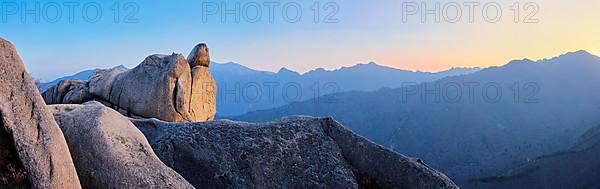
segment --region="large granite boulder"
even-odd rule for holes
[[[0,188],[70,188],[81,188],[72,159],[63,134],[47,108],[33,81],[25,69],[21,59],[13,45],[4,39],[0,39],[0,126]]]
[[[197,123],[169,123],[154,119],[133,119],[132,121],[145,135],[160,159],[190,181],[195,187],[210,188],[437,188],[458,188],[449,178],[418,160],[395,153],[354,134],[330,118],[291,117],[277,121],[260,124],[237,122],[225,120]]]
[[[191,69],[183,56],[179,54],[173,54],[168,56],[162,55],[152,55],[145,59],[141,64],[134,68],[118,75],[112,83],[108,98],[106,99],[112,106],[142,117],[154,117],[163,120],[177,122],[185,120],[192,121],[203,121],[207,120],[192,118],[190,114],[191,88],[192,79],[191,76]],[[102,93],[92,93],[96,97]],[[94,86],[94,83],[89,84]]]
[[[123,69],[114,68],[110,69],[100,69],[91,74],[88,79],[88,83],[89,93],[94,94],[96,98],[103,99],[110,99],[112,87],[114,82],[118,76],[127,71],[127,70]]]
[[[216,95],[217,85],[211,74],[209,69],[210,61],[209,50],[206,44],[202,43],[194,47],[194,48],[188,56],[187,61],[192,69],[192,88],[191,86],[192,91],[190,105],[190,113],[192,117],[207,118],[203,121],[213,120],[216,113]]]
[[[213,120],[216,113],[216,92],[217,86],[211,75],[208,67],[197,66],[192,69],[192,91],[190,103],[190,116],[194,118],[203,118],[201,119],[197,119],[197,121],[208,121]]]
[[[187,58],[187,60],[192,68],[197,66],[208,67],[209,67],[210,63],[210,60],[209,49],[207,45],[203,43],[202,43],[195,46],[190,53]]]
[[[77,104],[88,101],[98,101],[112,108],[129,117],[142,118],[155,118],[166,121],[173,122],[188,121],[192,122],[213,120],[216,112],[216,84],[210,73],[207,61],[210,62],[207,46],[201,43],[194,48],[187,59],[180,54],[164,55],[152,55],[148,57],[139,65],[131,70],[107,69],[96,71],[86,82],[70,81],[62,82],[44,92],[44,98],[48,104]]]
[[[97,102],[88,102],[82,105],[54,105],[50,107],[66,138],[73,157],[75,166],[78,172],[83,188],[193,188],[184,178],[163,163],[155,154],[144,136],[127,118],[115,111]]]

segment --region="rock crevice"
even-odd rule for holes
[[[97,102],[88,102],[81,105],[51,105],[50,108],[64,133],[68,144],[73,154],[74,163],[78,171],[79,177],[84,188],[193,188],[184,178],[160,161],[153,151],[146,139],[142,134],[128,119],[117,112]]]
[[[409,158],[386,149],[363,138],[346,129],[331,118],[316,118],[297,116],[260,124],[238,122],[225,120],[197,123],[169,123],[154,119],[135,119],[131,121],[142,131],[161,160],[178,172],[196,187],[219,188],[458,188],[448,177],[413,158]]]

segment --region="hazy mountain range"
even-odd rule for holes
[[[343,67],[339,69],[330,71],[321,68],[302,74],[283,68],[276,73],[272,72],[255,70],[236,63],[216,63],[212,62],[210,68],[212,74],[218,85],[217,102],[217,116],[236,116],[252,111],[275,108],[289,103],[298,102],[317,97],[347,91],[372,91],[387,87],[392,88],[402,87],[403,82],[412,82],[416,83],[436,80],[444,77],[471,73],[480,70],[479,68],[453,68],[449,70],[436,73],[408,71],[382,66],[372,62],[368,64],[360,64],[350,67]],[[62,77],[47,83],[39,87],[42,92],[62,80],[74,78],[85,80],[97,69],[90,69],[68,76]],[[128,69],[123,66],[118,66],[114,68]]]
[[[600,162],[598,158],[600,155],[600,125],[589,130],[582,135],[574,146],[568,150],[542,156],[530,161],[526,162],[521,165],[498,176],[477,179],[470,182],[471,187],[478,188],[521,188],[525,189],[532,188],[600,188],[600,183],[598,180],[600,177]]]
[[[329,71],[321,68],[313,70],[303,74],[284,68],[280,69],[277,73],[254,70],[235,63],[212,64],[211,71],[219,87],[217,98],[217,114],[221,116],[229,116],[240,115],[251,111],[267,109],[281,106],[285,104],[298,102],[322,96],[348,91],[372,91],[384,88],[394,88],[401,87],[405,81],[417,83],[437,80],[448,76],[466,74],[481,70],[477,68],[454,68],[446,71],[435,73],[409,71],[387,67],[372,62],[367,64],[360,64],[350,67],[343,67],[339,69]]]
[[[43,83],[38,83],[38,89],[42,92],[43,92],[49,88],[57,84],[61,81],[63,80],[74,79],[87,80],[89,76],[99,69],[91,69],[89,70],[85,70],[72,75],[70,75],[55,79],[49,82]],[[121,65],[113,67],[114,68],[127,70],[128,68],[122,65]]]
[[[330,71],[318,69],[302,74],[283,68],[276,73],[251,69],[235,63],[211,63],[211,71],[219,87],[217,95],[217,114],[230,119],[261,122],[291,115],[332,116],[355,132],[391,149],[410,156],[423,158],[427,163],[447,174],[465,188],[511,186],[507,184],[521,183],[521,175],[534,174],[528,178],[551,179],[561,175],[550,176],[526,169],[534,161],[533,167],[542,172],[555,169],[546,168],[556,161],[554,157],[575,160],[582,157],[588,162],[597,151],[594,145],[583,151],[574,151],[575,146],[580,146],[583,136],[591,136],[592,126],[600,124],[600,82],[600,58],[584,51],[578,51],[547,59],[535,61],[525,59],[512,61],[503,66],[480,69],[467,69],[459,68],[437,73],[407,71],[381,66],[374,63],[362,64]],[[70,77],[85,79],[90,72],[85,71]],[[526,187],[541,185],[517,185]]]
[[[371,92],[344,92],[336,95],[337,102],[323,102],[323,98],[290,104],[275,109],[251,112],[231,119],[250,121],[264,121],[290,115],[332,116],[357,133],[383,145],[410,156],[423,158],[427,163],[449,175],[452,179],[464,185],[468,180],[496,175],[539,156],[567,150],[578,141],[578,137],[591,127],[600,123],[600,78],[600,58],[583,51],[577,51],[549,59],[534,61],[525,59],[512,61],[503,66],[487,68],[471,74],[449,77],[421,85],[392,89],[383,89]],[[413,91],[425,88],[430,92],[420,93]],[[468,86],[474,86],[474,90],[469,90]],[[436,85],[440,85],[436,93]]]

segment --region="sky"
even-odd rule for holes
[[[492,1],[479,1],[477,6],[467,6],[463,3],[476,1],[411,1],[389,0],[374,1],[356,0],[321,0],[279,1],[278,5],[271,1],[146,0],[142,1],[112,0],[94,1],[0,0],[0,36],[14,43],[33,77],[49,80],[90,68],[104,68],[122,65],[133,67],[149,55],[179,53],[187,55],[194,45],[204,41],[209,45],[212,60],[218,62],[234,62],[256,69],[274,71],[284,67],[303,73],[319,67],[333,69],[372,61],[382,65],[408,70],[439,71],[455,67],[485,67],[502,65],[513,59],[537,59],[550,58],[564,53],[583,49],[595,54],[600,54],[600,2],[594,0]],[[435,16],[440,16],[440,22],[435,22]],[[235,12],[240,16],[237,23]],[[425,12],[425,17],[425,23],[421,20]]]

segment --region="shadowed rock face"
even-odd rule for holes
[[[15,48],[10,42],[0,39],[0,94],[0,114],[2,125],[0,134],[4,141],[0,145],[2,156],[10,164],[15,164],[13,171],[9,169],[9,173],[26,174],[29,182],[14,187],[29,185],[34,188],[80,188],[80,184],[65,140],[61,131],[46,106],[30,76],[26,73],[22,61]],[[15,175],[14,180],[18,182],[19,175]],[[11,150],[10,145],[14,145],[14,150]],[[6,184],[7,188],[13,187]]]
[[[213,120],[216,112],[216,85],[208,68],[210,60],[208,53],[208,48],[204,43],[195,47],[187,59],[180,54],[164,55],[152,55],[148,57],[139,65],[131,70],[111,69],[97,71],[89,77],[89,81],[83,82],[76,80],[68,80],[60,83],[44,92],[44,98],[48,104],[76,104],[88,101],[96,100],[130,117],[157,118],[161,120],[173,122],[189,121],[193,122]]]
[[[458,188],[455,184],[443,174],[431,168],[419,160],[406,157],[383,148],[351,132],[330,118],[291,117],[282,120],[260,124],[243,123],[224,120],[200,123],[167,123],[155,119],[145,120],[131,120],[142,131],[161,160],[185,177],[196,187],[215,188]]]
[[[0,129],[0,188],[31,188],[31,185],[27,177],[27,172],[19,159],[18,154],[14,146],[12,137],[8,133],[2,129]]]
[[[50,108],[64,133],[72,153],[76,169],[77,168],[79,177],[84,188],[193,188],[185,179],[163,163],[155,154],[144,136],[129,120],[117,112],[97,102],[88,102],[82,105],[52,105]]]

